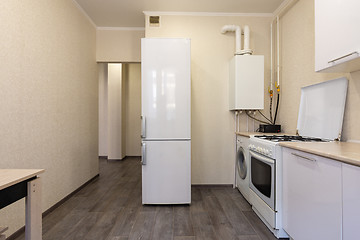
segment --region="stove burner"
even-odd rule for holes
[[[295,142],[299,141],[304,142],[327,142],[324,140],[319,138],[305,137],[293,135],[255,135],[255,137],[262,139],[271,141],[276,142]]]

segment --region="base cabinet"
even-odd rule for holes
[[[283,148],[283,226],[286,232],[294,239],[320,240],[318,239],[335,240],[342,239],[342,201],[341,162],[339,162],[288,148]]]
[[[359,219],[360,213],[360,185],[359,187],[360,179],[360,167],[354,166],[348,164],[342,163],[343,179],[343,240],[347,240],[358,239],[360,238],[360,223]]]

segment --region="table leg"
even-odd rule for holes
[[[41,179],[38,177],[32,181],[28,182],[27,188],[26,207],[26,211],[25,234],[25,240],[42,240],[42,217],[41,194]]]

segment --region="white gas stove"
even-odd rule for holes
[[[297,131],[300,135],[254,135],[250,137],[249,143],[250,165],[250,193],[249,197],[252,208],[274,234],[278,238],[285,238],[289,237],[282,227],[282,161],[287,160],[282,158],[282,147],[278,144],[281,142],[297,141],[309,142],[332,141],[340,138],[344,113],[347,88],[348,82],[346,78],[341,78],[305,87],[301,89],[301,96],[298,120]]]
[[[298,141],[305,142],[322,142],[326,141],[326,140],[319,138],[309,137],[305,137],[294,135],[253,135],[251,140],[252,144],[249,144],[249,150],[259,153],[274,159],[276,158],[276,154],[275,147],[279,142],[300,142]]]

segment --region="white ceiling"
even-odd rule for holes
[[[79,5],[91,19],[97,27],[144,27],[144,16],[143,11],[166,12],[192,12],[215,13],[273,13],[280,5],[285,0],[75,0]]]

